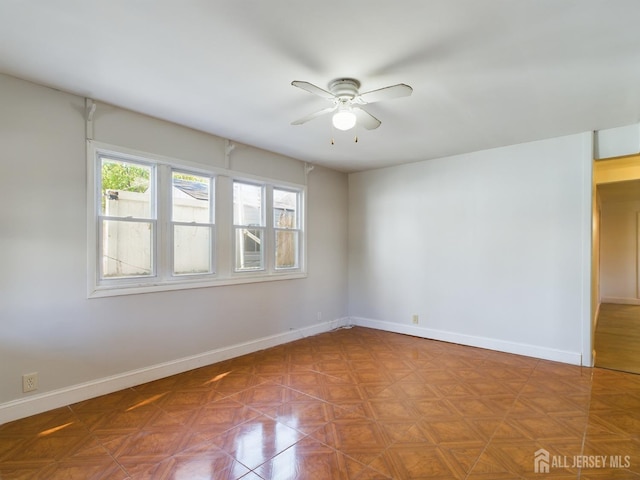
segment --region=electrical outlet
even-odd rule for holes
[[[412,323],[415,324],[419,324],[419,316],[417,314],[413,314],[415,315],[412,315]]]
[[[38,376],[37,372],[33,372],[35,373],[26,374],[22,376],[23,391],[24,393],[34,391],[38,389]]]
[[[322,319],[322,312],[318,311],[317,314],[317,321],[321,321]]]

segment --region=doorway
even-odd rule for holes
[[[640,155],[595,162],[594,168],[595,195],[594,204],[594,231],[598,233],[594,241],[594,256],[597,260],[597,275],[594,288],[598,304],[593,333],[593,341],[595,356],[595,366],[640,374]]]

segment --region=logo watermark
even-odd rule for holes
[[[625,469],[631,467],[631,456],[627,455],[576,455],[572,456],[552,455],[546,449],[542,448],[534,452],[534,473],[550,473],[550,469],[561,468],[607,469]]]
[[[550,465],[550,461],[549,463],[550,456],[549,452],[545,449],[540,449],[535,452],[534,457],[534,473],[549,473]]]

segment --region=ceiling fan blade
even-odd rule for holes
[[[308,92],[326,99],[331,100],[335,100],[336,98],[334,94],[306,81],[293,81],[291,84]]]
[[[290,124],[295,125],[299,125],[303,124],[320,116],[324,115],[333,111],[339,107],[335,105],[310,114],[295,121]]]
[[[398,84],[396,85],[390,86],[360,94],[355,99],[357,103],[363,104],[367,104],[385,100],[409,96],[412,94],[413,89],[409,85],[403,84]]]
[[[377,128],[381,125],[381,121],[363,109],[358,106],[354,106],[353,110],[356,115],[358,123],[368,130],[372,130]]]

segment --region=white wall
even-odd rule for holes
[[[231,168],[290,182],[307,183],[308,278],[302,279],[103,298],[87,299],[86,157],[84,99],[0,74],[0,191],[3,199],[22,198],[20,202],[0,202],[0,423],[91,394],[96,394],[214,359],[219,352],[232,347],[228,355],[291,339],[306,332],[328,329],[347,315],[347,175],[316,166],[305,180],[304,163],[239,144],[231,154]],[[98,105],[94,119],[95,140],[216,166],[225,166],[223,139],[105,105]],[[38,371],[40,387],[36,394],[22,394],[21,374]],[[325,323],[318,325],[318,311]]]
[[[602,302],[607,303],[613,303],[640,304],[640,298],[638,298],[638,277],[637,273],[638,263],[638,215],[640,211],[640,202],[634,201],[625,201],[621,202],[603,202],[601,212],[601,235],[600,244],[601,252],[600,265],[601,279],[600,283]]]
[[[389,168],[351,174],[349,178],[349,312],[357,323],[435,338],[575,363],[590,363],[590,327],[591,147],[591,134],[583,134]],[[413,326],[411,322],[413,314],[419,315],[419,325]]]

